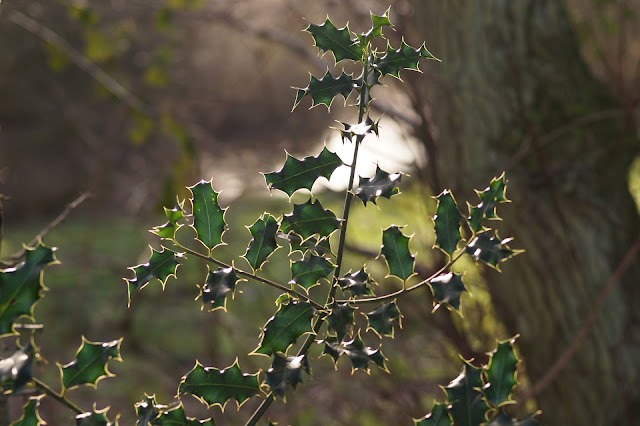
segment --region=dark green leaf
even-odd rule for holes
[[[276,235],[279,225],[275,217],[265,212],[262,217],[255,222],[252,226],[248,228],[253,237],[248,247],[246,252],[243,256],[249,263],[253,271],[259,270],[269,257],[278,247],[276,240]]]
[[[221,267],[214,271],[209,270],[205,284],[201,287],[202,305],[203,309],[207,303],[212,303],[210,310],[211,311],[218,309],[222,309],[226,311],[226,296],[230,291],[232,295],[239,279],[232,267],[226,268]]]
[[[163,406],[158,405],[155,399],[155,395],[151,396],[146,395],[146,399],[135,404],[135,407],[137,418],[136,426],[151,426],[155,420],[160,416],[160,410]]]
[[[410,252],[408,246],[410,238],[403,235],[399,227],[393,225],[383,231],[383,243],[380,254],[384,256],[389,268],[389,275],[393,275],[405,281],[414,274],[414,256]]]
[[[449,404],[449,412],[456,426],[476,426],[487,421],[485,414],[490,408],[486,403],[480,390],[482,388],[481,371],[483,370],[474,366],[465,361],[462,371],[457,378],[452,381],[444,390],[447,396],[447,401]]]
[[[513,239],[509,238],[501,240],[496,233],[494,237],[490,237],[487,232],[483,232],[476,235],[476,236],[468,245],[465,250],[475,260],[484,262],[500,271],[499,264],[522,251],[517,250],[515,251],[510,249],[507,244]]]
[[[16,333],[13,325],[19,318],[24,316],[33,319],[33,308],[36,302],[42,297],[42,292],[47,289],[42,282],[42,271],[45,266],[57,263],[54,254],[54,249],[46,247],[41,242],[35,247],[25,249],[25,260],[15,268],[0,270],[0,337]]]
[[[157,251],[151,248],[152,253],[148,263],[142,264],[128,268],[134,271],[135,275],[135,279],[125,279],[128,285],[129,304],[133,291],[142,289],[148,284],[151,279],[156,278],[161,282],[163,289],[167,280],[170,276],[175,276],[177,269],[179,265],[178,258],[182,257],[182,254],[174,252],[163,247],[161,251]]]
[[[93,411],[83,413],[76,416],[76,426],[117,426],[117,421],[114,423],[110,422],[107,417],[106,414],[109,408],[107,408],[100,410],[96,410],[94,406]]]
[[[331,306],[331,313],[326,317],[329,325],[329,329],[335,331],[338,338],[338,342],[342,342],[345,336],[349,335],[354,323],[354,311],[356,310],[347,303],[338,303],[334,302]]]
[[[326,255],[335,256],[331,251],[330,242],[326,237],[319,240],[315,237],[310,237],[304,240],[298,235],[293,233],[286,234],[282,232],[279,232],[275,235],[279,238],[287,240],[290,244],[291,248],[291,254],[295,251],[299,251],[303,254],[310,250],[313,253],[320,255]]]
[[[193,196],[191,200],[193,209],[194,222],[192,226],[196,231],[198,240],[206,247],[210,250],[222,243],[222,235],[227,227],[224,218],[224,214],[226,210],[221,208],[218,203],[218,193],[213,190],[212,181],[207,182],[203,180],[197,184],[188,188],[191,192]]]
[[[353,273],[348,273],[342,278],[338,279],[338,284],[345,290],[349,290],[353,296],[372,295],[373,293],[370,288],[373,281],[369,276],[364,267],[360,271]]]
[[[434,299],[434,310],[438,308],[443,303],[448,307],[459,311],[460,307],[460,296],[466,289],[461,276],[453,273],[446,273],[438,276],[430,280],[428,283],[431,288]]]
[[[455,200],[450,191],[446,190],[436,197],[437,203],[436,215],[434,219],[434,228],[436,236],[436,243],[435,245],[450,256],[456,250],[458,242],[462,239],[460,231],[460,221],[464,218],[459,211]]]
[[[30,397],[28,401],[24,406],[22,416],[18,420],[11,424],[11,426],[38,426],[47,424],[43,421],[38,412],[38,408],[41,400],[45,397],[44,393],[43,395],[35,396]]]
[[[538,414],[536,413],[531,414],[522,420],[513,419],[510,416],[503,412],[501,412],[494,420],[487,424],[487,426],[540,426],[540,423],[533,418]]]
[[[325,148],[315,157],[309,156],[299,160],[293,157],[287,153],[285,163],[280,171],[269,173],[264,175],[268,187],[278,189],[286,193],[290,196],[297,190],[303,188],[310,190],[315,182],[319,177],[323,177],[328,180],[335,169],[344,164],[342,160],[334,153]]]
[[[311,33],[316,46],[323,52],[332,51],[336,63],[344,59],[348,59],[356,62],[361,60],[362,56],[362,50],[357,41],[351,40],[351,35],[347,24],[338,30],[328,17],[323,25],[310,24],[305,31]]]
[[[318,235],[320,238],[327,237],[340,227],[340,220],[338,220],[333,212],[324,209],[318,200],[313,202],[310,200],[303,204],[295,204],[292,213],[284,216],[280,227],[282,232],[286,234],[292,231],[299,235],[305,240],[314,235]]]
[[[389,43],[387,45],[386,54],[383,56],[374,60],[374,67],[384,76],[388,74],[392,75],[397,78],[400,78],[399,73],[401,69],[419,70],[418,63],[421,58],[425,58],[438,60],[426,48],[424,44],[419,48],[415,49],[406,44],[402,39],[401,46],[398,50],[394,50]]]
[[[301,286],[307,290],[316,285],[321,278],[326,279],[336,266],[322,256],[311,255],[300,261],[291,263],[292,279],[291,283],[295,283]]]
[[[295,108],[306,95],[312,98],[312,108],[323,103],[329,109],[335,97],[341,94],[346,101],[352,91],[357,87],[357,83],[352,77],[343,71],[340,76],[334,79],[328,69],[326,73],[320,80],[311,75],[309,85],[305,88],[298,88],[293,108]]]
[[[397,173],[389,174],[377,167],[375,176],[372,178],[361,178],[360,184],[355,193],[365,205],[369,201],[376,204],[376,199],[381,196],[389,199],[391,196],[399,193],[398,185],[402,177],[402,173]]]
[[[434,403],[431,413],[420,419],[414,419],[414,426],[450,426],[452,423],[451,419],[448,413],[447,404],[441,403]]]
[[[494,177],[491,181],[489,186],[482,191],[476,191],[481,201],[478,205],[474,206],[469,205],[469,214],[468,223],[471,230],[474,234],[484,229],[483,222],[485,218],[490,219],[499,220],[496,210],[496,204],[511,202],[506,197],[506,180],[504,172],[498,179]]]
[[[153,426],[200,426],[204,425],[209,426],[214,426],[214,423],[212,419],[201,420],[194,418],[186,417],[183,406],[181,403],[177,406],[173,407],[161,406],[162,407],[159,411],[159,415],[152,423]]]
[[[378,135],[378,122],[373,122],[368,115],[364,121],[353,125],[347,123],[341,122],[345,129],[335,129],[341,134],[341,138],[343,142],[346,140],[352,141],[354,137],[359,136],[364,136],[371,133]]]
[[[390,8],[388,8],[383,15],[380,16],[376,15],[372,12],[370,13],[373,26],[371,32],[374,37],[382,36],[382,27],[394,27],[390,21],[389,16]]]
[[[397,319],[401,327],[400,319],[401,315],[395,301],[381,305],[373,311],[366,314],[368,321],[368,327],[374,330],[380,337],[385,336],[393,337],[394,332],[393,325],[393,321]]]
[[[96,387],[99,380],[106,377],[114,376],[108,371],[107,366],[108,361],[112,359],[120,361],[120,346],[122,339],[116,340],[109,342],[91,342],[87,340],[82,335],[82,343],[76,354],[76,360],[64,366],[59,365],[62,375],[63,391],[82,385],[89,385]]]
[[[164,225],[158,226],[151,229],[151,232],[156,234],[160,236],[161,238],[166,239],[174,240],[176,231],[183,225],[178,223],[179,220],[185,217],[184,212],[183,205],[184,207],[184,201],[177,203],[175,207],[171,209],[164,207],[165,214],[168,220]]]
[[[231,399],[235,399],[239,406],[249,398],[259,393],[260,389],[257,373],[251,375],[242,373],[236,360],[233,365],[225,369],[221,370],[211,367],[203,367],[198,361],[192,370],[186,375],[182,379],[179,386],[178,393],[180,395],[187,393],[191,394],[209,407],[215,405],[219,405],[223,411],[227,402]]]
[[[294,301],[286,305],[281,305],[279,309],[274,316],[269,319],[263,328],[262,333],[262,339],[260,345],[253,353],[263,354],[269,356],[276,352],[281,352],[286,354],[287,348],[292,344],[302,335],[306,333],[312,333],[313,331],[311,322],[315,314],[315,310],[309,303]]]
[[[303,368],[309,375],[310,369],[307,358],[303,355],[294,357],[275,353],[272,365],[268,370],[266,374],[267,377],[265,382],[275,394],[283,398],[285,397],[286,385],[290,384],[294,390],[298,383],[302,383],[302,372]]]
[[[376,364],[383,370],[388,371],[385,362],[385,358],[379,348],[374,350],[372,347],[366,347],[361,339],[359,332],[352,341],[344,342],[340,342],[334,337],[328,337],[325,341],[325,348],[323,353],[331,356],[336,364],[339,357],[344,354],[348,356],[351,361],[353,370],[360,369],[369,372],[369,363],[372,362]]]
[[[483,388],[483,392],[487,400],[492,406],[497,407],[514,401],[510,399],[511,392],[517,383],[516,378],[517,365],[519,361],[516,355],[514,346],[515,338],[503,342],[499,342],[497,348],[490,355],[488,366],[486,368],[487,383]]]
[[[0,360],[0,383],[5,390],[5,393],[14,392],[19,390],[26,384],[32,380],[32,360],[33,356],[30,344],[29,345],[23,349],[20,349],[14,352],[10,357]]]

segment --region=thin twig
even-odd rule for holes
[[[38,379],[34,378],[32,380],[37,388],[44,392],[48,396],[54,399],[60,403],[66,406],[78,414],[82,414],[86,411],[83,410],[65,397],[59,394],[52,389],[46,384]]]

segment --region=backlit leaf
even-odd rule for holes
[[[353,90],[357,87],[357,83],[352,77],[343,71],[337,78],[333,78],[328,69],[326,73],[321,79],[317,79],[315,76],[311,75],[309,85],[305,88],[298,88],[293,108],[297,106],[306,95],[312,98],[312,108],[323,103],[329,109],[335,97],[341,94],[346,101]]]
[[[149,262],[128,268],[135,272],[135,278],[131,279],[125,279],[128,285],[129,304],[133,291],[142,289],[149,283],[151,279],[156,278],[161,282],[163,289],[167,280],[170,276],[175,276],[177,269],[179,265],[178,258],[182,257],[182,254],[174,252],[163,247],[161,251],[157,251],[151,248],[152,253]]]
[[[390,174],[377,167],[375,176],[371,178],[361,178],[359,186],[355,191],[355,195],[358,196],[365,205],[369,201],[375,204],[378,197],[384,197],[389,199],[391,196],[399,193],[398,185],[402,177],[402,173],[396,173]]]
[[[307,302],[292,301],[291,303],[285,305],[281,305],[275,315],[268,320],[262,330],[262,339],[260,345],[253,353],[262,354],[269,356],[276,352],[286,353],[289,346],[296,342],[299,337],[304,334],[313,332],[312,325],[312,320],[315,314],[314,308]]]
[[[286,385],[290,384],[294,390],[298,383],[303,383],[302,374],[303,368],[309,375],[310,369],[307,358],[303,355],[294,357],[275,353],[272,365],[267,371],[265,382],[275,394],[283,398],[285,397]]]
[[[352,296],[372,295],[373,293],[370,288],[373,281],[363,266],[362,270],[352,273],[348,273],[342,278],[338,279],[338,283],[343,290],[347,290],[351,292]]]
[[[286,234],[282,232],[279,232],[275,235],[279,238],[287,240],[290,244],[291,248],[291,254],[295,251],[300,251],[303,255],[308,251],[320,255],[329,255],[335,257],[335,255],[331,252],[330,241],[326,238],[319,239],[313,236],[303,240],[300,236],[294,233]]]
[[[226,210],[221,208],[218,203],[218,197],[219,193],[215,192],[212,186],[212,181],[207,182],[203,180],[197,184],[188,188],[191,192],[193,196],[191,200],[193,209],[194,222],[192,226],[196,231],[198,240],[206,247],[210,250],[222,243],[222,235],[226,229],[226,224],[224,218],[224,214]]]
[[[28,401],[24,406],[22,416],[16,421],[10,424],[12,426],[38,426],[48,424],[39,416],[38,409],[40,402],[45,396],[44,394],[37,396],[31,396]]]
[[[214,426],[214,423],[212,419],[200,420],[195,418],[187,417],[184,410],[182,403],[178,404],[180,405],[174,407],[162,406],[158,416],[152,423],[153,426]]]
[[[405,281],[414,274],[414,255],[411,254],[408,246],[410,238],[403,235],[399,227],[393,225],[383,231],[383,243],[380,254],[384,256],[389,268],[389,274],[397,277]]]
[[[386,336],[393,337],[394,332],[393,325],[393,321],[397,320],[400,325],[401,314],[394,299],[392,302],[383,304],[374,310],[366,314],[368,321],[368,328],[372,329],[381,337]]]
[[[339,342],[335,337],[329,336],[325,341],[325,348],[323,354],[327,354],[331,356],[336,364],[339,357],[344,354],[351,360],[353,370],[361,369],[369,373],[369,363],[373,362],[379,366],[383,370],[388,371],[385,362],[385,358],[380,349],[374,349],[370,347],[366,347],[358,333],[353,340],[346,342]]]
[[[482,225],[485,218],[490,219],[499,220],[496,210],[496,204],[511,202],[506,197],[506,180],[504,172],[498,179],[494,177],[491,181],[489,186],[482,191],[476,191],[481,201],[478,205],[474,206],[469,205],[469,213],[468,224],[473,234],[487,228]]]
[[[451,419],[448,413],[447,404],[441,403],[434,403],[433,407],[430,413],[424,417],[420,419],[414,419],[414,426],[450,426],[452,423]]]
[[[450,191],[446,190],[436,197],[437,201],[436,215],[434,218],[434,228],[436,236],[436,241],[435,245],[450,256],[456,250],[458,242],[462,239],[460,231],[460,223],[463,217],[459,211],[455,200]]]
[[[226,311],[226,297],[229,292],[233,294],[236,284],[239,279],[232,267],[226,268],[221,267],[213,271],[209,270],[206,281],[201,288],[202,306],[204,308],[206,304],[211,303],[210,311],[218,309],[222,309]]]
[[[286,193],[290,196],[297,190],[303,188],[310,190],[315,182],[319,177],[323,177],[328,180],[335,169],[343,164],[342,160],[334,153],[325,148],[315,157],[309,156],[299,160],[288,154],[284,165],[280,171],[264,174],[267,185],[269,189],[276,188]]]
[[[82,344],[76,354],[76,359],[70,363],[63,366],[58,364],[61,371],[62,380],[64,391],[82,385],[88,385],[96,387],[98,381],[104,378],[114,376],[107,369],[107,362],[112,359],[121,361],[120,354],[120,346],[122,339],[106,342],[90,342],[82,335]]]
[[[236,360],[233,365],[225,369],[221,370],[211,367],[204,367],[197,361],[193,369],[186,375],[182,379],[179,386],[178,393],[180,395],[187,393],[192,395],[208,406],[219,405],[223,411],[227,402],[234,398],[239,406],[250,397],[260,393],[260,388],[258,380],[258,373],[250,375],[242,373]]]
[[[375,59],[374,66],[380,72],[382,76],[389,74],[400,79],[399,71],[403,69],[407,69],[419,71],[418,63],[421,58],[425,58],[439,60],[426,49],[424,43],[420,48],[415,49],[406,44],[403,39],[400,48],[396,50],[392,48],[390,44],[387,44],[386,55]]]
[[[15,351],[10,357],[0,360],[0,383],[5,393],[16,392],[32,380],[32,362],[33,354],[30,344],[26,347]]]
[[[0,271],[0,336],[15,334],[14,323],[21,317],[27,317],[33,319],[33,307],[42,296],[42,292],[47,290],[42,281],[42,273],[45,266],[57,263],[54,253],[54,249],[45,247],[40,241],[37,246],[32,248],[26,248],[24,261],[15,267]]]
[[[516,355],[514,346],[515,338],[504,342],[499,342],[497,347],[490,355],[489,363],[486,368],[487,384],[482,390],[488,402],[495,407],[500,406],[513,401],[510,398],[511,392],[517,383],[516,378],[517,365],[519,361]]]
[[[487,232],[483,232],[476,235],[476,236],[468,245],[465,250],[474,260],[484,262],[498,270],[500,270],[498,264],[521,252],[521,250],[511,250],[507,244],[513,240],[509,238],[501,240],[496,233],[494,237],[490,237]]]
[[[118,422],[110,422],[106,415],[108,408],[97,410],[94,405],[94,409],[91,411],[76,415],[76,426],[117,426]]]
[[[331,51],[334,56],[336,63],[344,59],[348,59],[356,62],[361,60],[362,56],[362,49],[355,40],[352,40],[348,25],[339,29],[335,27],[328,17],[323,25],[310,24],[305,31],[309,32],[312,36],[317,47],[323,52]]]
[[[317,199],[313,202],[310,200],[303,204],[295,204],[292,213],[284,216],[280,228],[283,233],[287,234],[292,231],[299,235],[304,239],[306,239],[314,235],[321,237],[327,237],[340,227],[340,222],[332,211],[324,209]]]
[[[534,419],[538,413],[534,413],[521,420],[514,419],[506,413],[501,412],[494,420],[487,424],[487,426],[540,426],[539,422]]]
[[[291,282],[301,286],[307,290],[316,285],[317,285],[319,280],[324,278],[326,279],[336,266],[322,256],[310,255],[300,261],[291,263],[292,278]]]
[[[177,203],[175,207],[171,209],[164,207],[165,214],[168,220],[164,225],[158,226],[151,229],[151,232],[156,234],[162,237],[160,238],[174,240],[176,232],[182,225],[177,222],[184,217],[184,201]]]
[[[331,313],[326,317],[329,325],[329,329],[336,332],[338,338],[338,342],[342,342],[345,336],[349,334],[354,324],[354,311],[356,310],[347,303],[340,303],[334,302],[331,306]]]
[[[485,414],[490,407],[487,405],[480,390],[482,387],[481,373],[482,369],[476,367],[465,361],[463,368],[459,376],[450,383],[444,390],[447,396],[447,401],[449,405],[449,412],[456,426],[477,426],[487,421]]]
[[[261,268],[268,258],[278,247],[276,240],[276,235],[279,225],[275,217],[265,212],[262,217],[255,222],[252,226],[248,228],[253,237],[243,257],[247,260],[253,271],[257,271]]]
[[[434,297],[434,310],[444,303],[449,308],[459,311],[460,307],[460,296],[466,289],[461,276],[453,273],[448,273],[437,276],[428,282]]]

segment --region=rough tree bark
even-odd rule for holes
[[[528,251],[504,265],[504,273],[488,275],[488,284],[498,313],[511,333],[520,333],[519,347],[526,362],[526,370],[538,393],[533,396],[544,413],[541,419],[548,425],[630,425],[640,417],[640,396],[638,390],[640,347],[640,270],[632,264],[614,284],[616,269],[637,239],[640,222],[627,185],[629,165],[637,153],[638,143],[630,116],[620,109],[604,86],[595,80],[582,58],[564,3],[556,0],[461,0],[433,1],[415,0],[416,29],[442,63],[428,68],[429,84],[416,83],[413,99],[426,124],[418,132],[430,154],[427,174],[436,191],[446,186],[474,201],[470,188],[483,188],[491,178],[506,170],[513,204],[501,208],[504,233],[517,237],[512,246]],[[535,386],[578,337],[593,307],[599,302],[596,319],[571,357],[543,383],[543,389]],[[603,301],[602,291],[608,282],[612,288]]]

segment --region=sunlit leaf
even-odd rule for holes
[[[276,241],[276,236],[279,225],[277,219],[266,212],[262,217],[255,222],[252,226],[248,228],[253,238],[249,244],[246,252],[243,256],[248,262],[254,272],[259,270],[267,260],[270,255],[279,247]]]
[[[462,293],[466,291],[463,281],[461,276],[450,272],[451,273],[442,274],[428,281],[428,284],[431,288],[434,299],[434,311],[442,304],[457,311],[460,309],[460,297]]]
[[[283,398],[285,397],[286,385],[290,384],[294,390],[298,383],[302,383],[302,372],[303,370],[310,374],[310,368],[307,358],[303,355],[293,357],[275,353],[272,365],[267,371],[266,375],[267,377],[265,382],[275,394]]]
[[[377,167],[375,176],[371,178],[361,178],[359,186],[355,191],[355,195],[365,204],[370,201],[375,204],[378,197],[384,197],[388,199],[393,195],[395,195],[399,193],[398,185],[402,177],[402,173],[396,173],[390,174]]]
[[[471,231],[475,233],[487,228],[483,226],[484,218],[498,220],[500,219],[496,212],[496,204],[501,203],[507,203],[511,201],[506,198],[506,180],[504,172],[498,179],[494,177],[491,181],[489,186],[482,191],[476,191],[481,201],[478,205],[474,206],[469,205],[469,213],[468,224]]]
[[[76,417],[76,426],[117,426],[118,424],[117,420],[114,422],[109,421],[106,414],[109,409],[108,407],[101,410],[97,410],[94,405],[94,410],[79,414]]]
[[[415,256],[410,253],[408,245],[410,238],[403,235],[399,227],[393,225],[383,231],[383,243],[380,254],[384,256],[389,268],[389,274],[397,277],[405,281],[414,274],[414,260]]]
[[[504,261],[522,252],[522,250],[511,250],[507,244],[513,240],[509,238],[502,240],[498,237],[497,233],[491,238],[487,232],[483,232],[476,235],[476,236],[468,245],[465,250],[475,261],[481,261],[498,270],[499,270],[499,263]]]
[[[405,69],[419,71],[418,63],[421,58],[425,58],[439,60],[427,50],[424,44],[419,48],[415,49],[408,45],[402,40],[400,48],[396,50],[392,48],[390,44],[387,44],[386,54],[381,57],[375,57],[374,66],[380,72],[382,76],[389,74],[400,79],[399,71]]]
[[[301,286],[307,290],[318,284],[320,279],[326,279],[336,266],[322,256],[310,255],[300,261],[296,261],[291,264],[292,278],[291,282]]]
[[[369,373],[369,363],[373,362],[383,370],[388,371],[385,362],[385,358],[379,348],[375,349],[365,346],[361,338],[359,332],[352,341],[340,342],[334,337],[330,336],[325,340],[325,348],[323,353],[331,356],[336,364],[341,355],[346,355],[351,361],[353,370],[361,369]]]
[[[312,325],[312,320],[315,314],[315,309],[307,302],[292,301],[291,303],[285,305],[281,305],[275,315],[268,320],[262,330],[262,337],[260,345],[253,353],[263,354],[268,356],[276,352],[286,353],[289,346],[296,342],[298,338],[304,334],[313,332]]]
[[[312,97],[312,108],[318,105],[323,104],[329,109],[335,97],[341,94],[346,101],[350,94],[358,85],[351,75],[347,74],[343,71],[337,78],[333,77],[328,69],[326,73],[322,78],[318,79],[315,76],[311,75],[309,83],[307,87],[297,89],[296,97],[293,108],[297,106],[306,95]]]
[[[192,226],[196,231],[198,240],[206,247],[210,250],[222,243],[222,235],[226,229],[226,224],[224,218],[224,214],[226,210],[221,208],[218,203],[218,197],[219,193],[215,192],[212,186],[212,181],[207,182],[203,180],[197,184],[188,188],[191,192],[193,196],[191,200],[193,209],[194,222]]]
[[[490,358],[486,370],[487,383],[483,388],[483,393],[490,404],[495,407],[510,403],[515,403],[510,397],[512,391],[517,383],[516,378],[517,366],[519,361],[514,349],[515,338],[503,342],[499,342],[497,348],[490,354]]]
[[[414,426],[450,426],[452,423],[451,419],[448,413],[447,404],[441,403],[434,403],[431,412],[424,417],[420,419],[414,419]]]
[[[82,343],[76,354],[76,359],[68,364],[63,366],[58,364],[61,371],[62,383],[65,391],[66,390],[82,385],[88,385],[96,387],[98,381],[104,378],[115,376],[108,371],[107,366],[108,361],[113,360],[121,361],[120,354],[120,346],[122,339],[106,342],[90,342],[82,335]]]
[[[482,387],[481,373],[482,369],[476,367],[465,361],[462,371],[457,378],[452,381],[444,390],[447,396],[447,401],[449,404],[449,412],[453,421],[456,426],[476,426],[487,421],[485,416],[490,407],[486,403],[480,390]]]
[[[129,304],[134,290],[139,290],[145,287],[153,278],[157,278],[161,283],[164,290],[167,279],[171,276],[175,276],[179,264],[178,259],[184,255],[174,252],[163,247],[161,251],[157,251],[151,248],[152,253],[149,262],[128,268],[134,271],[136,277],[132,279],[125,279],[128,285]]]
[[[338,279],[338,283],[343,290],[347,290],[351,292],[352,296],[372,295],[371,286],[374,282],[364,268],[354,273],[349,272],[342,278]]]
[[[435,246],[439,248],[450,256],[457,248],[457,243],[462,239],[460,231],[460,223],[463,217],[459,211],[455,200],[450,191],[446,190],[436,197],[437,201],[436,215],[434,218],[434,228],[436,236],[436,241]]]
[[[354,311],[356,310],[347,303],[340,303],[334,302],[331,306],[331,313],[326,317],[329,325],[329,329],[336,332],[338,338],[338,342],[342,342],[345,336],[349,335],[354,323]]]
[[[16,350],[10,357],[0,360],[0,382],[5,393],[16,392],[32,380],[32,364],[33,354],[30,344],[26,348]]]
[[[336,63],[344,59],[355,61],[360,61],[362,57],[362,50],[356,40],[352,40],[348,25],[339,29],[335,27],[328,17],[324,23],[320,25],[314,24],[310,24],[305,31],[309,32],[312,36],[317,47],[323,52],[331,51],[334,56]]]
[[[401,327],[401,315],[395,300],[391,302],[383,304],[374,310],[366,314],[368,322],[368,327],[376,332],[380,337],[385,336],[393,337],[394,334],[393,323],[396,319]]]
[[[312,201],[310,200],[303,204],[295,204],[292,213],[284,216],[280,228],[283,233],[287,234],[292,231],[299,235],[304,239],[316,235],[320,237],[327,237],[340,227],[340,222],[332,211],[324,209],[318,200]]]
[[[231,267],[226,268],[220,267],[213,271],[210,268],[206,280],[201,288],[202,306],[204,308],[206,304],[211,303],[210,311],[218,309],[226,310],[226,298],[229,293],[233,294],[236,284],[239,280],[233,268]]]
[[[36,396],[31,396],[28,401],[24,406],[22,416],[16,421],[10,424],[12,426],[38,426],[47,424],[40,416],[38,410],[41,400],[47,396],[43,394]]]

